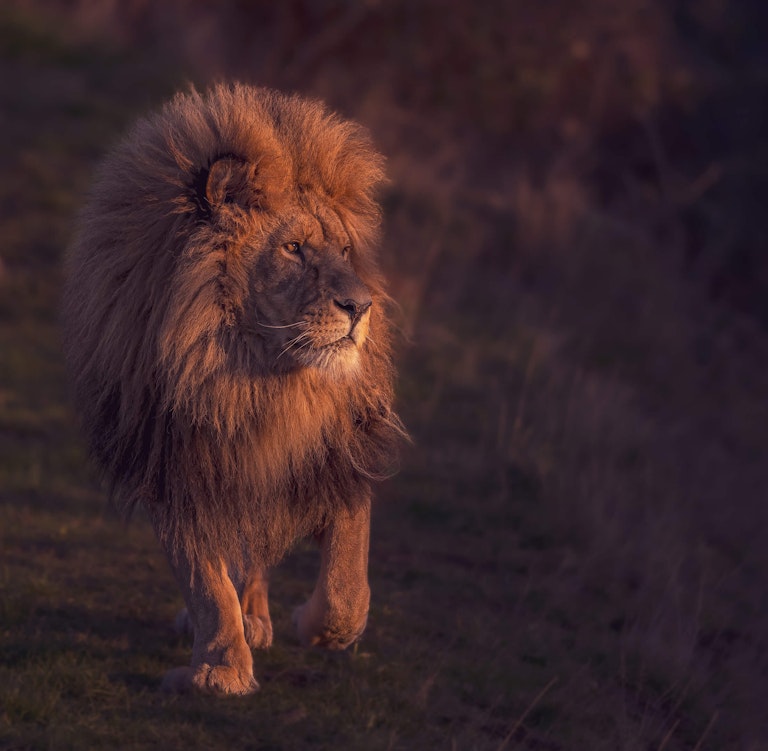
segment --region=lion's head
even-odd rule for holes
[[[244,269],[241,290],[230,286],[225,303],[237,309],[231,311],[233,324],[238,328],[255,361],[268,372],[284,372],[294,368],[317,368],[339,377],[354,375],[359,369],[371,318],[372,295],[355,268],[357,250],[349,217],[337,209],[337,198],[322,185],[299,183],[294,191],[270,192],[271,177],[246,159],[227,156],[216,159],[196,176],[198,214],[209,228],[239,226],[244,233],[244,241],[238,245],[236,263]]]
[[[170,301],[158,329],[158,347],[164,370],[170,376],[166,396],[174,409],[189,403],[189,394],[195,392],[193,411],[201,409],[198,376],[216,374],[237,382],[239,373],[252,385],[254,378],[311,370],[310,378],[382,381],[369,367],[380,357],[387,359],[388,338],[383,309],[386,299],[373,255],[380,215],[373,193],[383,178],[382,160],[359,127],[329,114],[320,104],[271,92],[236,86],[216,88],[203,98],[194,93],[176,98],[139,138],[145,150],[149,135],[162,138],[153,151],[157,160],[168,154],[168,143],[179,148],[167,179],[176,220],[185,219],[182,234],[171,235],[177,260],[171,276]],[[215,404],[208,404],[212,418],[220,411]],[[141,159],[135,148],[129,159]]]

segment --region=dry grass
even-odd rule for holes
[[[760,298],[766,268],[753,251],[763,231],[761,214],[745,218],[767,154],[749,125],[717,108],[738,82],[745,93],[730,103],[747,108],[765,71],[745,3],[724,22],[715,4],[681,4],[673,16],[662,3],[589,3],[524,12],[500,2],[492,14],[458,2],[449,15],[436,3],[293,3],[257,10],[235,3],[75,3],[54,31],[48,19],[58,3],[28,0],[0,17],[0,132],[4,139],[0,267],[0,748],[26,749],[187,747],[453,749],[761,749],[768,743],[766,720],[765,511],[768,341]],[[243,702],[161,697],[156,688],[161,671],[184,660],[188,649],[167,627],[179,602],[151,535],[141,520],[126,530],[107,512],[90,476],[68,407],[56,337],[57,264],[93,162],[128,121],[189,78],[232,73],[321,95],[369,124],[390,161],[385,262],[403,313],[401,409],[416,440],[399,477],[382,490],[370,558],[374,603],[368,634],[354,652],[337,658],[302,652],[293,641],[287,615],[311,586],[316,554],[304,546],[277,572],[273,588],[277,647],[256,661],[263,692]],[[724,138],[712,143],[707,117],[716,111]]]

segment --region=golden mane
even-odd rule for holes
[[[203,94],[194,90],[178,95],[158,113],[141,121],[101,166],[67,258],[63,316],[65,345],[77,405],[94,457],[111,482],[119,507],[127,513],[138,503],[147,507],[165,545],[199,559],[223,556],[236,566],[246,547],[265,564],[274,563],[297,537],[315,533],[339,507],[365,495],[359,489],[389,471],[402,428],[391,408],[393,375],[386,295],[374,255],[380,217],[374,193],[384,177],[383,162],[360,127],[332,114],[320,103],[242,85],[220,85]],[[352,266],[373,297],[369,335],[355,376],[339,377],[318,369],[282,367],[247,345],[238,328],[248,295],[247,245],[266,244],[300,198],[314,195],[335,211],[353,243]],[[250,171],[244,184],[257,211],[224,202],[217,222],[210,222],[210,199],[201,188],[212,165],[223,157],[244,162]],[[242,548],[233,549],[233,534]]]

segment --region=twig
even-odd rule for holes
[[[694,747],[692,751],[700,751],[704,740],[718,716],[720,712],[716,710],[713,714],[698,741]]]
[[[691,184],[687,186],[684,197],[681,201],[682,204],[687,205],[696,203],[700,197],[712,187],[719,182],[723,175],[723,167],[718,163],[711,163],[700,176],[695,179]]]
[[[526,405],[528,391],[533,374],[534,369],[537,363],[537,348],[535,340],[532,345],[525,371],[520,393],[516,407],[516,414],[513,422],[512,433],[513,438],[517,438],[520,434],[522,427]]]
[[[554,676],[532,701],[523,713],[517,720],[499,746],[497,751],[503,751],[515,733],[533,709],[558,680],[558,676]]]
[[[680,721],[678,718],[672,725],[662,740],[657,750],[658,751],[663,751],[664,748],[669,740],[670,740]]]
[[[321,59],[335,49],[341,46],[345,40],[352,36],[360,25],[375,11],[376,2],[353,2],[347,8],[344,14],[332,24],[328,24],[320,31],[314,34],[294,59],[288,63],[284,72],[288,75],[302,76],[305,71],[318,66]]]

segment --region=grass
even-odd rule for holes
[[[400,407],[415,440],[398,477],[380,489],[371,547],[372,612],[364,639],[339,656],[303,651],[293,637],[289,613],[311,591],[318,553],[305,543],[275,571],[271,586],[276,646],[254,658],[262,691],[246,700],[164,696],[158,689],[163,671],[188,662],[190,645],[170,628],[181,600],[148,525],[140,516],[127,526],[114,516],[90,471],[68,402],[56,324],[60,258],[95,162],[129,121],[181,85],[184,73],[200,80],[223,69],[247,77],[253,70],[237,36],[227,52],[212,44],[218,24],[238,25],[229,5],[217,16],[192,3],[189,17],[208,20],[160,45],[163,18],[128,2],[129,23],[108,14],[99,25],[125,35],[117,49],[93,30],[83,3],[65,24],[46,12],[0,12],[0,136],[13,147],[0,156],[5,179],[0,187],[0,671],[0,749],[153,748],[545,749],[555,751],[615,749],[760,749],[768,737],[762,704],[765,691],[764,505],[765,335],[758,322],[706,296],[708,280],[685,278],[682,228],[697,204],[680,213],[644,177],[598,140],[624,112],[612,76],[573,79],[594,98],[586,115],[563,92],[586,58],[596,70],[599,32],[574,19],[557,27],[558,50],[521,27],[517,47],[500,47],[490,18],[467,10],[429,52],[420,41],[436,10],[430,3],[415,18],[402,2],[354,13],[343,3],[323,11],[329,31],[291,59],[302,31],[287,12],[266,63],[287,59],[284,79],[270,67],[273,84],[289,84],[303,71],[303,86],[367,120],[388,152],[394,181],[385,197],[387,270],[402,308]],[[611,21],[618,30],[606,59],[624,49],[639,18],[627,93],[645,116],[680,83],[651,31],[668,18],[654,4],[645,16],[633,4]],[[508,131],[540,155],[543,122],[576,138],[527,163],[502,138]],[[628,187],[603,200],[594,174],[600,158]],[[686,164],[656,159],[666,183],[675,184]],[[632,159],[651,148],[633,129]],[[401,49],[393,31],[412,21]],[[392,96],[376,85],[391,72]],[[425,82],[415,85],[412,70],[427,70]]]

